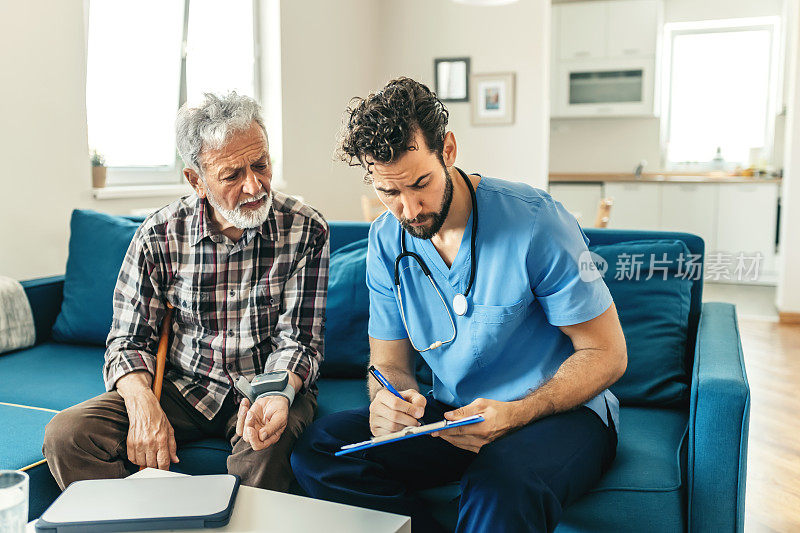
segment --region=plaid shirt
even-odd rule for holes
[[[316,392],[316,381],[322,360],[329,252],[327,223],[317,211],[275,190],[273,206],[263,226],[246,230],[237,243],[215,230],[209,219],[206,202],[193,194],[164,207],[146,219],[135,234],[123,262],[113,296],[113,323],[108,337],[103,372],[107,390],[113,390],[118,379],[131,371],[146,370],[154,374],[160,324],[165,314],[165,301],[175,306],[165,375],[192,405],[209,420],[215,416],[239,375],[251,378],[260,372],[285,369],[298,374],[304,381],[303,391]]]

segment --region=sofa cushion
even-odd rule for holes
[[[689,251],[685,244],[678,240],[641,240],[591,247],[591,251],[600,256],[608,266],[603,277],[613,297],[627,344],[628,366],[624,375],[611,389],[623,405],[643,405],[672,407],[686,405],[688,398],[689,371],[685,362],[692,280],[685,275]]]
[[[208,438],[201,440],[179,444],[177,452],[180,462],[171,465],[170,470],[181,473],[196,475],[227,473],[227,458],[231,452],[231,446],[227,440],[220,438]]]
[[[368,406],[369,402],[366,380],[363,377],[359,379],[321,379],[318,383],[319,390],[318,403],[316,418],[340,411],[348,410]]]
[[[71,219],[69,249],[64,286],[62,307],[53,329],[53,338],[58,341],[104,345],[111,326],[113,292],[122,262],[133,236],[140,223],[128,219],[87,210],[74,210]]]
[[[0,420],[2,420],[2,431],[0,431],[0,469],[19,469],[30,465],[43,459],[42,448],[45,426],[56,413],[52,411],[28,408],[0,403]]]
[[[329,221],[330,248],[331,255],[342,247],[354,242],[367,238],[369,230],[370,224],[366,222],[344,221]]]
[[[104,348],[95,346],[63,344],[48,342],[23,350],[4,355],[0,360],[0,388],[0,402],[5,402],[58,410],[62,410],[105,392],[102,376],[102,367],[104,359]]]
[[[353,377],[364,378],[369,357],[369,346],[367,330],[369,307],[368,290],[366,284],[366,263],[367,239],[362,239],[340,248],[331,254],[328,293],[325,344],[325,356],[321,371],[323,376],[336,378]]]
[[[620,431],[616,459],[595,488],[568,507],[556,531],[560,532],[575,531],[680,531],[685,520],[682,502],[685,464],[681,453],[688,426],[688,413],[670,409],[623,407],[620,414]],[[431,503],[436,519],[452,528],[457,516],[457,502],[460,492],[458,483],[420,491],[421,497]]]

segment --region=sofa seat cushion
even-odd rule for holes
[[[0,375],[9,377],[9,379],[0,379],[0,402],[4,402],[58,410],[62,410],[105,392],[102,376],[102,367],[104,359],[104,348],[95,346],[63,344],[51,342],[47,342],[28,349],[10,353],[0,358]]]
[[[681,458],[681,451],[688,425],[688,413],[670,409],[623,407],[620,413],[620,432],[616,460],[594,489],[567,508],[557,531],[680,531],[685,521],[682,502],[685,463]],[[457,483],[419,492],[421,496],[433,505],[434,514],[445,524],[454,527],[457,516],[457,501],[461,490]]]
[[[0,469],[20,469],[42,460],[42,448],[45,426],[56,413],[52,411],[28,408],[0,403],[0,419],[2,427],[0,434]]]
[[[195,475],[227,473],[227,458],[231,452],[231,446],[227,440],[220,438],[209,438],[191,442],[179,444],[177,452],[180,462],[171,465],[171,471]]]

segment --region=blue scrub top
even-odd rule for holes
[[[417,253],[427,265],[447,307],[413,259],[405,258],[400,263],[400,280],[405,316],[413,343],[422,350],[438,340],[447,341],[453,334],[448,312],[456,325],[455,341],[422,353],[434,376],[434,398],[449,405],[461,407],[480,397],[506,402],[522,399],[548,380],[574,351],[572,341],[557,326],[573,325],[593,319],[609,308],[613,300],[602,278],[585,281],[579,276],[579,255],[587,250],[588,240],[574,217],[545,191],[523,184],[483,176],[476,190],[479,217],[476,242],[476,275],[468,300],[468,312],[460,317],[451,310],[454,294],[465,292],[470,273],[471,213],[455,260],[449,269],[431,242],[406,235],[407,250]],[[409,336],[402,323],[394,278],[394,260],[401,252],[401,225],[388,211],[377,219],[370,228],[367,261],[367,281],[370,297],[369,336],[383,340],[399,340]],[[598,414],[606,424],[609,411],[618,429],[618,400],[607,389],[585,404]]]

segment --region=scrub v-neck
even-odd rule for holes
[[[425,255],[449,284],[455,288],[457,284],[461,281],[464,273],[468,268],[470,264],[472,225],[473,212],[471,210],[457,253],[449,269],[440,254],[430,239],[422,240],[421,247]]]

